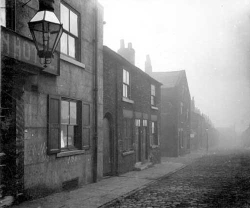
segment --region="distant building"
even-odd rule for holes
[[[250,147],[250,124],[249,126],[246,130],[242,132],[241,137],[241,142],[242,146],[247,148]]]
[[[129,56],[124,58],[120,55],[104,45],[104,121],[104,146],[103,159],[104,175],[114,175],[130,171],[143,164],[160,163],[160,144],[159,140],[160,136],[160,106],[161,98],[160,83],[138,68],[134,64],[134,51],[131,44],[126,49],[122,43],[119,53],[124,55],[124,53]],[[133,59],[131,62],[127,60],[128,57]],[[132,51],[132,54],[127,53]]]
[[[174,157],[185,154],[190,152],[190,130],[191,126],[190,119],[190,94],[186,74],[184,70],[180,71],[158,72],[152,72],[152,67],[149,55],[147,57],[145,64],[145,71],[154,78],[163,84],[161,88],[161,148],[161,152],[162,156],[169,156]]]

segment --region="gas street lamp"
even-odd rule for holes
[[[43,64],[45,68],[46,66],[47,68],[47,64],[50,64],[53,57],[53,54],[59,42],[61,35],[62,35],[63,27],[62,25],[56,16],[54,12],[54,6],[53,8],[54,0],[39,0],[39,9],[38,11],[28,24],[31,34],[33,38],[36,49],[37,49],[37,53],[40,59],[41,64]]]

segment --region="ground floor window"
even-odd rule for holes
[[[178,134],[179,144],[180,148],[183,148],[184,144],[184,140],[183,129],[181,128],[178,129]]]
[[[63,151],[69,151],[73,150],[82,149],[89,146],[90,140],[90,132],[85,130],[90,130],[90,109],[89,105],[81,103],[83,101],[55,96],[48,95],[48,139],[47,144],[48,148],[48,153],[57,153]]]
[[[151,124],[151,139],[152,137],[151,141],[151,145],[159,145],[158,133],[157,122],[152,121]]]
[[[125,151],[129,151],[133,149],[133,145],[132,130],[131,119],[127,118],[124,118],[123,123],[123,150]]]

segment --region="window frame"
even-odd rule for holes
[[[80,61],[81,53],[81,35],[80,20],[81,22],[80,16],[81,18],[80,12],[79,12],[73,8],[68,4],[63,1],[61,1],[60,4],[60,21],[63,25],[61,14],[61,5],[62,5],[68,9],[69,11],[69,31],[63,28],[63,32],[62,35],[60,42],[60,53],[64,55],[69,57],[78,61]],[[70,12],[73,12],[77,17],[77,35],[74,34],[70,32]],[[69,36],[74,38],[75,42],[75,57],[69,55]],[[61,41],[64,39],[62,39],[64,32],[67,36],[67,53],[62,52],[62,46]]]
[[[82,135],[78,135],[81,133],[81,125],[78,125],[82,122],[80,122],[81,118],[80,117],[79,119],[79,114],[82,118],[81,113],[80,115],[78,111],[79,109],[79,105],[81,105],[81,101],[73,99],[61,97],[61,110],[60,108],[61,116],[61,122],[60,127],[61,131],[60,132],[62,137],[62,127],[65,126],[67,127],[67,146],[66,147],[62,147],[62,139],[61,137],[60,139],[60,143],[61,151],[68,151],[81,149],[79,145],[77,143],[79,142],[74,140],[81,140]],[[69,115],[68,119],[69,119],[68,123],[63,123],[62,114],[62,109],[63,111],[62,104],[63,102],[67,102],[69,103],[68,107],[69,107],[68,113]],[[70,104],[75,102],[76,106],[76,121],[75,123],[71,123],[71,108]],[[74,133],[74,138],[73,140],[74,144],[70,146],[68,144],[69,143],[68,136],[69,127],[72,127],[73,125]],[[76,138],[79,137],[81,138]],[[76,131],[75,129],[76,127]]]
[[[156,86],[155,85],[151,84],[151,106],[156,106]]]
[[[123,81],[122,94],[124,98],[131,99],[131,76],[129,71],[125,69],[123,69]]]
[[[82,100],[71,98],[60,96],[52,95],[48,95],[48,115],[47,113],[48,119],[48,126],[47,130],[48,134],[47,139],[47,153],[48,155],[55,154],[60,153],[58,154],[65,153],[67,154],[64,156],[70,156],[71,151],[73,155],[75,151],[88,149],[90,148],[91,128],[91,104],[82,102]],[[62,121],[62,101],[72,101],[76,102],[76,123],[78,127],[75,134],[75,138],[74,147],[73,147],[67,148],[69,147],[64,148],[62,147],[61,138],[62,126],[65,125]],[[52,129],[57,129],[59,133],[57,134],[58,138],[54,137],[50,132],[54,130]],[[88,129],[88,145],[85,145],[85,141],[86,137],[84,129]],[[57,107],[56,108],[52,106],[52,99],[56,100],[60,103],[57,103]],[[89,107],[88,116],[86,113],[84,110],[84,105],[88,105]],[[53,115],[57,115],[58,117],[58,121],[53,123],[52,121],[53,119]],[[84,118],[85,120],[86,114],[88,117],[88,124],[84,123]],[[51,144],[59,148],[51,148]]]

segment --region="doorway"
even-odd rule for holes
[[[113,175],[113,167],[114,161],[113,152],[113,139],[111,123],[111,117],[109,116],[105,116],[105,117],[103,120],[103,176],[108,176]]]

